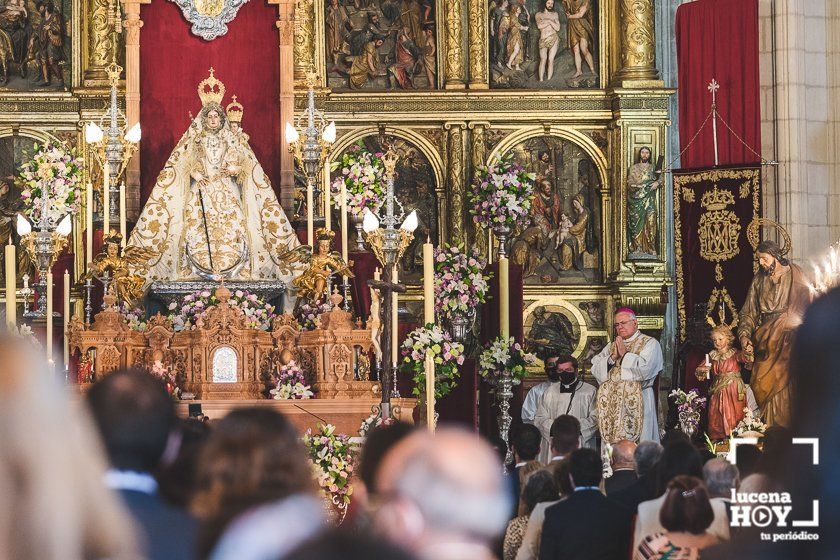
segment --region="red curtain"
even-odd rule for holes
[[[228,24],[228,34],[208,42],[190,33],[191,24],[185,20],[177,5],[167,0],[155,0],[141,7],[142,28],[140,61],[141,117],[143,136],[141,143],[141,202],[145,202],[153,187],[158,174],[190,122],[189,114],[197,115],[202,106],[196,92],[198,83],[208,76],[209,67],[215,68],[215,75],[226,85],[225,107],[235,94],[244,107],[243,129],[250,137],[251,146],[276,191],[280,185],[280,168],[278,148],[280,144],[279,89],[279,57],[276,6],[269,5],[263,0],[252,0],[242,6],[236,18]]]
[[[721,85],[717,93],[717,112],[747,144],[760,154],[759,62],[758,53],[758,0],[698,0],[679,6],[676,17],[676,30],[678,65],[679,130],[681,147],[685,149],[706,118],[711,108],[711,94],[707,88],[713,78]],[[720,165],[758,162],[760,158],[748,149],[718,121],[718,149]],[[682,168],[714,166],[713,135],[711,119],[681,158]]]

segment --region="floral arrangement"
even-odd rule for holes
[[[346,512],[353,490],[351,480],[353,469],[351,451],[352,445],[348,436],[335,434],[335,426],[328,424],[324,425],[319,423],[314,434],[310,428],[305,434],[303,440],[312,462],[316,479],[323,494],[329,503],[341,512]]]
[[[367,437],[368,433],[375,427],[386,426],[394,424],[397,421],[391,417],[383,419],[381,414],[378,410],[371,413],[362,423],[359,429],[359,434],[362,438]]]
[[[304,331],[315,330],[318,326],[318,317],[323,313],[330,311],[333,305],[327,301],[320,303],[314,305],[307,300],[300,305],[295,313],[300,325],[300,329]]]
[[[207,310],[218,305],[220,301],[209,289],[186,295],[180,307],[174,302],[169,305],[170,317],[175,331],[194,329],[197,321],[205,316]],[[274,306],[266,303],[256,295],[242,290],[236,290],[231,296],[229,302],[231,306],[240,308],[243,312],[247,319],[247,326],[252,329],[269,330],[275,315]]]
[[[331,171],[341,170],[330,185],[335,207],[340,210],[341,204],[340,195],[342,182],[346,188],[347,206],[352,215],[361,216],[365,208],[372,210],[379,205],[385,192],[385,185],[383,180],[385,169],[382,159],[383,153],[370,153],[359,146],[343,153],[339,159],[332,164]]]
[[[402,370],[413,373],[414,386],[412,390],[413,396],[422,397],[425,393],[426,376],[425,371],[425,360],[427,356],[431,356],[435,364],[435,399],[447,396],[455,386],[459,373],[457,367],[464,363],[464,345],[453,340],[450,334],[437,325],[428,324],[409,333],[402,346]]]
[[[692,389],[687,393],[679,388],[674,390],[669,394],[669,398],[673,398],[677,408],[680,425],[681,430],[687,434],[692,435],[699,425],[701,410],[706,407],[707,398],[699,396],[697,389]]]
[[[526,374],[528,366],[533,366],[538,362],[535,355],[525,352],[522,346],[512,337],[505,338],[500,336],[493,341],[488,346],[481,354],[479,358],[479,374],[489,382],[495,385],[504,370],[509,372],[515,384],[519,384]]]
[[[35,222],[41,219],[42,205],[38,203],[46,189],[49,203],[46,207],[48,214],[46,218],[55,226],[66,214],[75,215],[80,209],[83,197],[83,159],[72,150],[68,150],[59,144],[47,143],[40,146],[34,144],[35,153],[32,159],[21,166],[18,179],[22,189],[21,197],[23,201],[25,213]]]
[[[35,335],[30,325],[22,324],[16,327],[11,326],[9,327],[11,336],[24,341],[32,345],[36,350],[40,350],[42,347],[41,343]]]
[[[534,192],[535,174],[526,172],[524,168],[515,162],[511,152],[502,156],[487,167],[479,167],[476,171],[476,177],[467,195],[471,205],[470,210],[475,223],[493,229],[499,227],[514,229],[518,226],[522,228],[527,227]]]
[[[163,381],[169,394],[174,398],[178,398],[180,396],[181,390],[178,384],[176,374],[164,365],[160,360],[156,360],[149,371],[152,375]]]
[[[135,307],[133,308],[124,302],[121,302],[116,305],[117,310],[122,316],[129,329],[140,332],[144,332],[148,329],[148,324],[145,313],[142,309]]]
[[[736,425],[731,434],[731,437],[754,437],[763,435],[768,427],[761,419],[761,418],[754,415],[752,409],[748,406],[744,407],[745,417]]]
[[[276,388],[269,391],[275,400],[311,399],[314,395],[303,371],[294,361],[290,361],[289,363],[280,367],[276,377]]]
[[[435,309],[438,314],[447,317],[456,314],[468,314],[484,301],[489,290],[488,282],[491,276],[483,272],[486,263],[475,249],[468,252],[462,250],[455,245],[435,249],[434,256],[435,276],[434,280],[435,296]]]

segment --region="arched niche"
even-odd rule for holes
[[[239,381],[238,376],[238,355],[235,349],[229,346],[220,346],[213,351],[212,358],[212,368],[211,370],[213,383],[235,383]]]
[[[509,243],[508,250],[512,262],[523,266],[525,284],[542,286],[563,285],[593,285],[603,283],[604,250],[609,232],[606,226],[604,197],[607,174],[604,156],[587,136],[574,129],[533,127],[512,133],[492,151],[490,161],[510,151],[518,163],[537,177],[530,225],[514,233]]]
[[[419,223],[412,242],[406,250],[400,263],[400,281],[412,283],[419,282],[422,276],[422,246],[428,235],[435,245],[444,237],[445,200],[442,189],[443,181],[442,163],[436,149],[424,138],[412,132],[388,127],[382,136],[376,127],[355,130],[339,139],[332,152],[332,158],[337,161],[345,151],[360,148],[374,153],[384,152],[389,144],[400,156],[396,167],[395,186],[396,197],[403,205],[406,215],[415,209],[418,213]],[[341,171],[337,169],[330,173],[330,181]]]

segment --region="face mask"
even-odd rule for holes
[[[573,383],[576,378],[576,373],[573,371],[568,372],[564,371],[562,372],[558,372],[560,382],[565,385],[569,385],[569,384]]]

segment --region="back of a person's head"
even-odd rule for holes
[[[526,479],[522,489],[521,506],[519,513],[521,515],[530,515],[536,505],[541,502],[557,501],[559,494],[559,490],[552,472],[546,469],[540,469],[529,474]]]
[[[762,455],[758,462],[756,469],[757,472],[767,475],[771,480],[778,481],[784,468],[788,453],[791,449],[792,445],[792,434],[791,430],[783,426],[776,425],[770,427],[766,430],[762,439]]]
[[[287,555],[283,556],[281,560],[416,560],[415,556],[383,539],[365,532],[351,532],[347,530],[337,529],[321,534],[302,545]]]
[[[665,500],[660,510],[660,522],[667,531],[674,532],[687,532],[695,534],[703,534],[713,522],[714,514],[707,490],[700,479],[692,476],[677,476],[668,483]]]
[[[376,493],[376,474],[382,460],[389,450],[414,431],[414,427],[404,422],[396,422],[392,424],[375,427],[368,433],[363,446],[357,474],[370,493]]]
[[[688,442],[692,442],[688,435],[683,432],[682,430],[674,428],[666,431],[661,440],[661,445],[665,447],[674,442],[679,441]]]
[[[296,429],[283,415],[273,409],[252,407],[234,410],[222,419],[214,422],[212,432],[200,454],[192,509],[203,521],[199,537],[199,551],[206,555],[212,550],[228,523],[246,510],[261,505],[279,501],[297,493],[315,492],[311,464]]]
[[[47,368],[45,360],[25,342],[0,333],[0,482],[0,557],[18,560],[55,560],[91,558],[137,558],[136,540],[127,511],[103,483],[106,464],[104,453],[87,410],[74,405],[55,373]]]
[[[173,457],[164,456],[161,467],[155,474],[159,487],[159,493],[167,502],[176,507],[185,508],[189,507],[194,493],[199,455],[211,432],[211,428],[209,424],[195,418],[187,418],[179,421],[177,425],[177,437],[178,445]],[[166,456],[171,453],[167,449]]]
[[[556,418],[553,422],[550,428],[551,448],[554,453],[564,456],[577,449],[580,445],[580,440],[581,430],[580,421],[574,416],[564,414]]]
[[[741,480],[756,472],[757,467],[762,454],[762,452],[757,445],[751,444],[742,444],[737,446],[736,455],[736,465],[738,469]]]
[[[93,385],[87,395],[87,400],[100,433],[112,466],[119,470],[150,472],[158,465],[176,421],[174,405],[162,382],[145,372],[128,370],[111,373]]]
[[[597,486],[600,484],[603,474],[603,467],[600,456],[595,450],[583,448],[573,451],[568,459],[569,465],[569,474],[575,488]]]
[[[564,497],[570,495],[574,490],[569,477],[569,461],[567,456],[564,460],[552,462],[547,468],[552,473],[555,483],[557,486],[559,496]]]
[[[703,467],[703,480],[709,493],[710,497],[730,497],[732,490],[737,488],[739,481],[739,475],[738,468],[727,460],[720,458],[715,458],[706,462]]]
[[[676,439],[665,446],[657,466],[658,486],[658,494],[662,494],[670,481],[677,476],[683,475],[702,478],[702,471],[703,461],[699,452],[689,441]]]
[[[515,451],[521,461],[532,461],[536,459],[539,453],[542,439],[541,434],[538,428],[531,424],[520,424],[513,433],[511,441],[513,450]]]
[[[660,443],[652,441],[641,441],[638,445],[634,453],[634,458],[636,471],[639,476],[645,475],[651,471],[661,458],[664,449]]]
[[[416,432],[401,442],[388,453],[380,468],[378,486],[383,495],[392,496],[390,504],[386,503],[379,510],[377,519],[391,535],[414,529],[415,534],[399,536],[420,547],[429,533],[445,533],[456,538],[487,544],[504,530],[511,508],[511,497],[504,482],[501,465],[490,446],[474,434],[459,428],[440,428],[434,435],[424,432]],[[416,513],[402,517],[423,521],[397,527],[389,525],[394,517],[406,508],[414,509]]]

